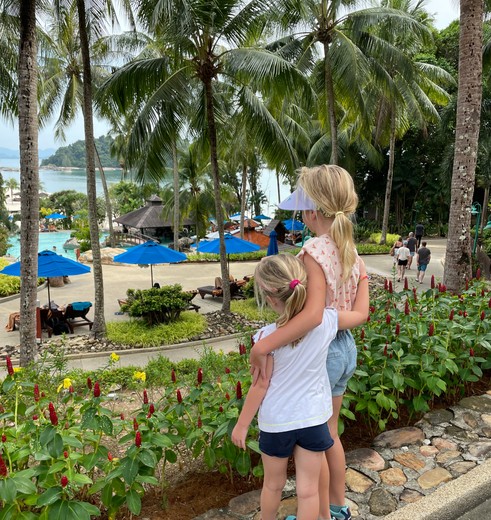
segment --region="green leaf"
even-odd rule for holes
[[[103,415],[101,416],[100,417],[100,425],[103,432],[108,436],[112,436],[113,434],[113,424],[109,417],[105,416],[107,415]]]
[[[16,513],[17,508],[14,504],[5,504],[0,510],[0,520],[10,520],[16,517],[12,516]]]
[[[148,467],[153,468],[157,465],[157,458],[154,452],[150,450],[144,450],[142,449],[139,453],[137,458],[139,459],[142,464]]]
[[[39,496],[36,503],[38,507],[43,507],[48,505],[53,504],[61,497],[62,493],[62,489],[59,485],[46,490],[44,493]]]
[[[18,493],[27,494],[32,494],[37,493],[37,488],[33,481],[28,478],[20,476],[17,474],[12,477],[12,479],[15,483],[16,488]]]
[[[41,432],[39,439],[41,446],[45,446],[50,442],[52,441],[56,433],[56,429],[53,426],[49,425]]]
[[[49,468],[47,474],[52,474],[57,472],[65,468],[66,466],[66,462],[64,461],[57,461]]]
[[[80,427],[83,429],[87,429],[91,428],[93,429],[96,425],[95,417],[98,410],[94,407],[89,407],[86,411],[82,418],[81,425]]]
[[[92,483],[92,479],[90,479],[87,475],[79,473],[75,473],[72,478],[72,481],[77,484],[82,485],[91,485]]]
[[[60,457],[63,452],[63,440],[60,434],[56,432],[53,439],[47,445],[47,449],[49,454],[54,458]]]
[[[7,503],[11,503],[16,500],[17,492],[16,484],[12,478],[9,478],[0,480],[0,499]]]
[[[207,446],[204,451],[204,458],[205,462],[209,468],[213,468],[215,466],[216,460],[216,455],[214,450],[209,446]]]
[[[165,460],[168,462],[173,463],[177,462],[177,456],[176,452],[172,450],[166,449],[165,452]]]
[[[136,477],[136,481],[142,483],[147,483],[153,486],[158,486],[160,485],[160,481],[154,476],[148,475],[139,475]]]
[[[238,472],[242,476],[248,476],[251,466],[251,462],[249,453],[243,450],[241,450],[237,456],[235,460],[235,466]]]
[[[228,428],[230,421],[226,421],[219,425],[214,434],[215,439],[216,438],[219,438],[226,434],[228,430]]]
[[[130,489],[127,494],[126,499],[127,506],[131,513],[137,515],[140,513],[141,509],[141,499],[138,493],[134,490]]]
[[[174,443],[172,441],[168,435],[158,433],[154,433],[150,438],[150,442],[160,447],[168,448],[172,447]]]
[[[253,451],[259,454],[261,453],[259,446],[259,442],[257,440],[249,439],[246,443],[247,447]]]
[[[139,464],[135,459],[125,458],[121,465],[122,467],[122,474],[125,481],[128,485],[132,485],[137,474],[138,474]]]

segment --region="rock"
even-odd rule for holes
[[[445,422],[449,422],[453,419],[454,415],[451,410],[443,409],[437,409],[439,410],[434,410],[425,414],[423,418],[433,425],[438,425]]]
[[[401,494],[399,499],[403,502],[408,503],[412,503],[417,501],[421,499],[424,495],[423,495],[417,491],[408,489],[405,489]]]
[[[385,516],[396,510],[397,506],[397,502],[395,498],[387,491],[383,489],[379,488],[372,492],[368,502],[371,514],[378,516]]]
[[[229,507],[230,511],[236,514],[240,515],[244,515],[249,513],[254,510],[258,509],[260,506],[260,500],[261,490],[255,490],[233,498],[229,501]]]
[[[476,411],[480,413],[486,413],[491,414],[491,395],[484,395],[482,396],[474,396],[463,398],[459,403],[460,406]]]
[[[379,471],[385,468],[385,462],[383,458],[375,450],[367,448],[359,448],[346,453],[346,463],[349,465],[358,466],[369,469],[375,471]]]
[[[351,490],[357,493],[364,493],[371,487],[375,484],[372,480],[355,470],[348,468],[346,472],[346,486]]]
[[[402,486],[407,480],[407,479],[403,472],[400,468],[391,468],[380,472],[380,477],[383,483],[389,486]]]
[[[440,438],[436,438],[432,440],[432,444],[439,450],[441,451],[446,450],[456,450],[458,445],[454,442],[444,439]]]
[[[421,446],[420,448],[420,452],[423,456],[427,457],[431,457],[437,454],[440,451],[434,446]]]
[[[458,461],[460,462],[455,462],[448,467],[448,469],[452,472],[457,475],[461,475],[467,473],[468,471],[476,466],[476,463],[472,461]]]
[[[478,442],[470,446],[468,452],[473,456],[477,458],[483,458],[487,456],[487,454],[491,452],[491,442],[487,441],[483,441],[485,442]]]
[[[433,488],[444,482],[452,481],[452,475],[445,469],[440,467],[430,470],[417,479],[418,483],[422,489],[428,489]]]
[[[410,468],[416,471],[420,469],[424,468],[425,464],[416,454],[410,453],[405,454],[403,453],[398,453],[394,455],[394,459],[402,465],[406,467]]]
[[[458,458],[462,455],[461,454],[458,450],[447,450],[440,453],[436,456],[436,461],[441,464],[445,464],[445,463]]]
[[[406,427],[391,431],[384,432],[376,437],[373,442],[374,447],[378,447],[401,448],[399,447],[415,444],[422,444],[424,438],[424,434],[421,429],[414,427]]]

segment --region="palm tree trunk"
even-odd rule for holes
[[[242,166],[242,182],[241,191],[242,189],[241,196],[241,206],[240,229],[240,235],[241,239],[244,239],[244,224],[246,205],[246,200],[247,178],[247,164],[245,161]]]
[[[179,229],[180,215],[179,192],[179,173],[177,151],[176,141],[173,137],[172,144],[172,151],[173,173],[174,208],[173,217],[173,234],[174,250],[179,252]]]
[[[214,113],[212,80],[207,78],[204,82],[205,90],[207,118],[209,136],[211,169],[215,195],[215,210],[220,243],[220,254],[221,274],[223,285],[223,301],[222,310],[225,312],[230,312],[230,302],[231,298],[230,289],[230,279],[229,281],[224,234],[224,219],[221,195],[221,190],[217,152],[217,137],[215,117]]]
[[[97,147],[95,147],[95,151],[99,172],[104,193],[106,208],[106,214],[108,222],[109,240],[110,247],[115,247],[115,241],[113,225],[113,215],[112,206],[104,170],[101,162]]]
[[[19,76],[19,91],[18,95],[19,117],[20,175],[21,195],[21,280],[20,303],[20,365],[25,366],[34,360],[36,350],[36,310],[37,288],[39,216],[39,176],[37,104],[37,52],[36,29],[36,0],[21,0],[20,5],[20,39],[18,72]]]
[[[395,155],[395,135],[396,125],[395,106],[392,104],[391,115],[391,128],[389,152],[389,161],[385,194],[381,238],[380,243],[385,245],[387,236],[390,207],[391,194],[392,188],[394,167]]]
[[[339,160],[337,122],[336,117],[334,88],[331,68],[330,66],[328,52],[329,54],[329,43],[325,42],[324,45],[324,76],[327,105],[327,109],[329,117],[331,138],[331,152],[330,163],[337,165]]]
[[[470,208],[473,198],[475,175],[478,147],[482,91],[482,55],[481,51],[483,36],[483,0],[460,0],[459,72],[455,140],[448,236],[444,273],[444,283],[450,291],[457,292],[465,285],[465,279],[472,275],[471,259],[471,219]]]
[[[97,215],[95,160],[95,146],[92,107],[92,83],[90,57],[85,7],[85,0],[77,0],[81,49],[83,68],[83,107],[86,160],[87,186],[89,225],[93,258],[94,288],[94,322],[91,333],[95,337],[102,337],[106,331],[104,312],[104,296],[103,277]]]
[[[482,209],[482,217],[480,227],[481,234],[484,228],[484,227],[487,223],[488,212],[487,209],[489,197],[490,187],[491,186],[487,185],[486,186],[484,190],[484,195]]]

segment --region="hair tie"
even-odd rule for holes
[[[335,214],[335,216],[342,215],[344,215],[344,212],[342,211],[337,211]]]
[[[289,284],[289,288],[293,290],[297,285],[301,283],[300,280],[296,279],[293,279]]]

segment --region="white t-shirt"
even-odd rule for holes
[[[403,261],[408,259],[410,255],[410,250],[405,246],[403,246],[399,248],[397,252],[397,256],[398,260],[402,260]]]
[[[337,310],[330,308],[325,308],[322,324],[312,330],[295,346],[288,345],[275,350],[272,354],[274,357],[272,374],[270,384],[259,410],[258,419],[259,430],[272,433],[288,431],[324,424],[332,416],[332,399],[330,385],[326,368],[326,363],[329,345],[336,335],[338,328],[338,319]],[[272,323],[262,329],[264,338],[276,330],[276,324]],[[260,332],[254,337],[258,341]]]

